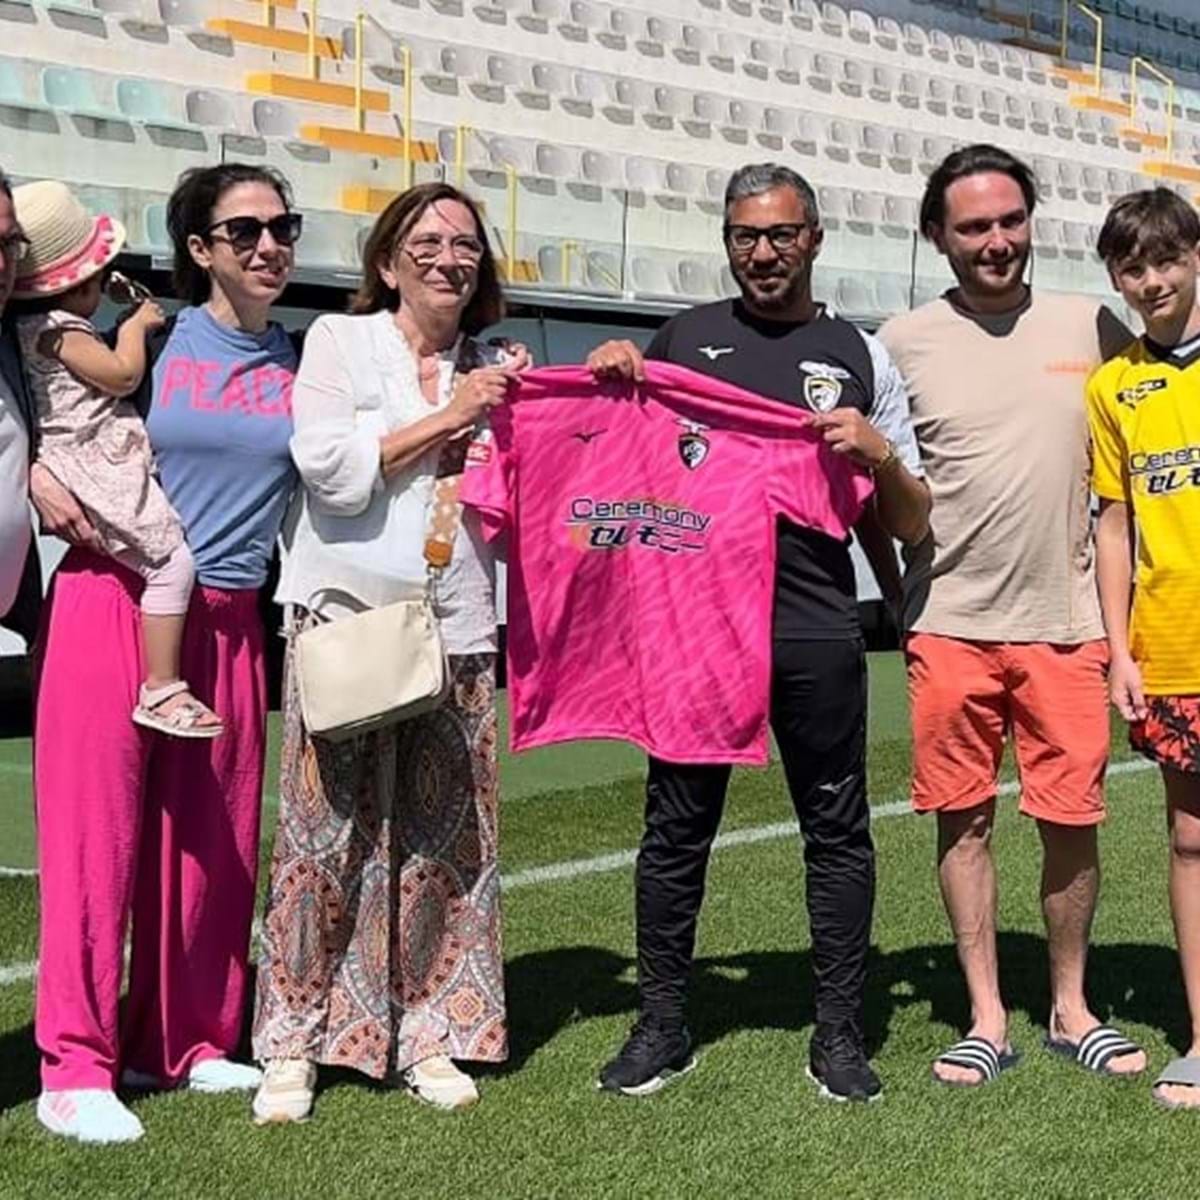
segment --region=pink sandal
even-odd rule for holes
[[[139,725],[175,737],[198,739],[216,738],[226,730],[223,722],[200,724],[204,718],[217,716],[208,707],[194,697],[178,704],[168,713],[159,712],[161,705],[171,698],[189,692],[187,681],[177,680],[154,689],[143,683],[139,690],[139,702],[132,714],[132,720]]]

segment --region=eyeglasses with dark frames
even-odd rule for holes
[[[740,255],[749,255],[755,251],[761,239],[765,237],[777,253],[785,253],[795,248],[804,232],[811,227],[806,223],[782,223],[769,226],[757,226],[741,224],[726,225],[724,231],[726,242],[734,252]]]
[[[270,232],[272,239],[280,246],[291,247],[301,238],[304,217],[299,212],[285,212],[265,221],[253,216],[233,216],[215,222],[204,231],[203,238],[211,240],[214,231],[224,227],[228,242],[236,253],[243,254],[253,251],[259,245],[264,229]]]

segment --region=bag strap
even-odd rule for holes
[[[424,557],[431,572],[438,573],[450,564],[453,553],[453,547],[460,522],[462,506],[459,497],[461,474],[439,476],[436,480],[429,510],[428,530],[424,546]]]
[[[435,577],[450,564],[462,511],[459,495],[466,454],[471,438],[466,433],[443,444],[436,469],[434,491],[429,510],[429,517],[424,553],[430,574]],[[470,336],[464,336],[459,348],[452,384],[452,395],[464,375],[479,364],[478,346]]]

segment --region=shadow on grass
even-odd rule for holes
[[[637,998],[630,959],[600,947],[576,947],[521,955],[507,964],[506,975],[511,1034],[511,1059],[495,1070],[507,1074],[517,1070],[564,1027],[581,1020],[624,1013],[635,1017]],[[698,1046],[744,1029],[777,1029],[798,1032],[814,1024],[810,952],[754,952],[699,959],[694,966],[688,1000],[688,1021]],[[1089,957],[1089,996],[1094,1013],[1103,1021],[1131,1022],[1160,1029],[1169,1042],[1182,1052],[1190,1042],[1190,1028],[1177,957],[1173,947],[1136,944],[1094,946]],[[873,949],[868,972],[865,1030],[868,1052],[873,1056],[887,1043],[895,1014],[914,1005],[929,1005],[932,1021],[965,1031],[969,1021],[965,993],[953,946],[933,944],[884,954]],[[1029,933],[1004,933],[998,939],[1005,999],[1011,1010],[1025,1013],[1034,1026],[1045,1026],[1049,1003],[1045,939]]]
[[[36,1098],[40,1090],[39,1065],[39,1056],[35,1043],[32,1021],[20,1028],[6,1031],[0,1035],[0,1113]]]
[[[584,946],[519,955],[506,965],[506,982],[511,1034],[511,1054],[506,1064],[471,1069],[473,1074],[513,1074],[568,1025],[592,1018],[635,1013],[637,999],[629,958],[604,948]],[[689,998],[689,1023],[698,1045],[710,1044],[742,1029],[774,1029],[798,1033],[814,1023],[808,950],[756,952],[698,959],[694,967]],[[1177,957],[1172,947],[1125,943],[1093,947],[1089,961],[1089,998],[1100,1020],[1133,1023],[1158,1029],[1180,1053],[1188,1047],[1190,1031]],[[932,1021],[962,1030],[968,1022],[965,995],[953,947],[942,943],[886,953],[872,952],[868,975],[865,1034],[871,1056],[887,1044],[894,1016],[912,1005],[929,1005]],[[1011,1010],[1026,1013],[1033,1026],[1044,1026],[1049,1002],[1045,938],[1027,933],[1004,933],[998,938],[1004,993]],[[0,1034],[0,1112],[35,1099],[39,1091],[38,1060],[31,1024]],[[383,1088],[355,1071],[337,1069],[321,1072],[320,1091],[349,1086]],[[248,1012],[240,1052],[248,1052]]]

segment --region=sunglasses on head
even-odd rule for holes
[[[299,240],[302,232],[303,219],[302,214],[295,212],[285,212],[265,221],[253,216],[235,216],[215,222],[204,231],[204,237],[209,240],[215,230],[224,227],[227,239],[235,252],[246,253],[254,250],[259,244],[264,229],[269,231],[273,240],[280,246],[289,247]]]

